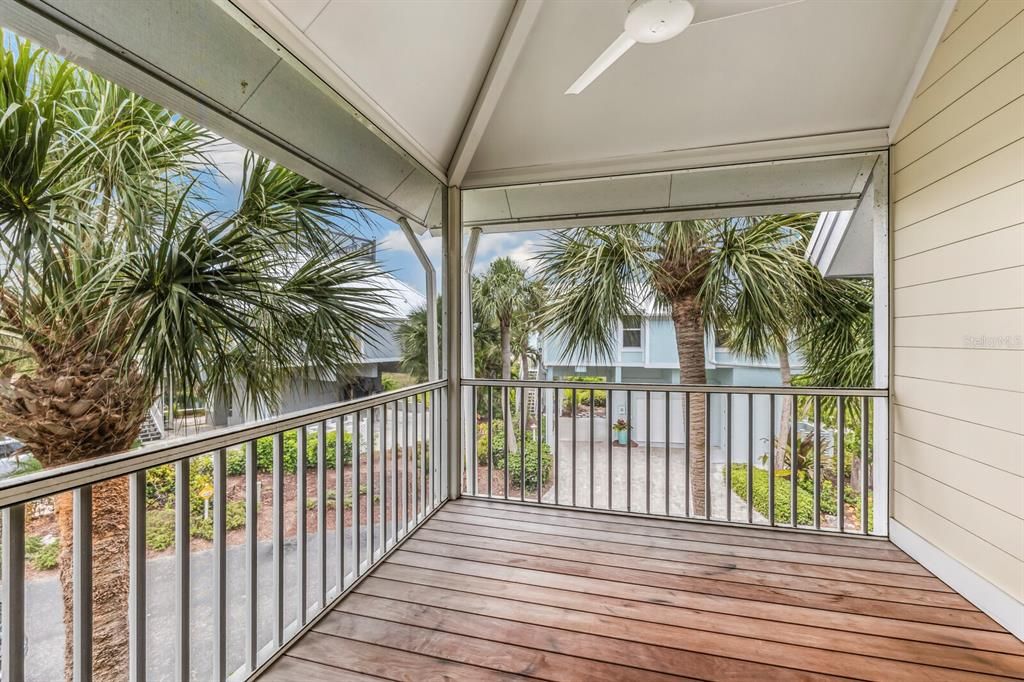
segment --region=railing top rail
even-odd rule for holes
[[[518,387],[587,390],[591,389],[623,391],[722,394],[787,395],[837,397],[888,397],[888,389],[870,388],[806,387],[764,386],[742,386],[691,384],[622,383],[514,380],[484,379],[463,379],[461,383],[465,386]]]
[[[438,380],[372,396],[299,411],[257,422],[201,433],[194,436],[163,442],[157,442],[138,449],[108,455],[60,467],[10,479],[0,482],[0,508],[71,490],[82,485],[91,484],[221,449],[311,424],[379,406],[428,391],[447,387],[447,380]]]

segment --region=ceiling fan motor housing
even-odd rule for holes
[[[694,16],[694,6],[687,0],[636,0],[629,8],[624,24],[624,31],[627,36],[638,43],[659,43],[677,36],[690,25]]]

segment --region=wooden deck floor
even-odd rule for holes
[[[1024,645],[889,542],[865,538],[839,537],[638,518],[465,499],[447,504],[283,656],[262,678],[267,682],[281,680],[445,679],[479,681],[495,679],[595,680],[724,679],[737,680],[848,678],[894,681],[1024,678]]]

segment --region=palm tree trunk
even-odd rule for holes
[[[785,468],[785,459],[790,430],[789,425],[792,418],[792,397],[786,396],[782,403],[781,415],[778,429],[776,433],[776,439],[774,455],[776,470]],[[779,345],[778,354],[782,386],[792,386],[792,376],[789,355],[788,344],[783,341]]]
[[[46,469],[129,449],[137,436],[153,396],[151,387],[133,372],[120,376],[115,357],[88,355],[60,359],[52,365],[39,367],[34,374],[24,374],[6,384],[0,383],[0,430],[16,436]],[[128,479],[120,478],[92,485],[93,662],[96,680],[122,680],[128,677],[129,510]],[[63,602],[65,679],[71,682],[73,669],[73,494],[63,493],[54,497],[60,551],[58,565]]]
[[[675,331],[680,369],[680,379],[683,384],[706,384],[706,378],[703,317],[696,296],[691,295],[671,301],[671,313]],[[690,484],[693,513],[698,516],[703,516],[706,510],[705,501],[706,492],[705,477],[707,462],[705,418],[706,414],[706,393],[691,393],[689,403],[689,432],[687,436],[687,445],[690,464]]]
[[[93,639],[93,679],[100,681],[124,680],[128,672],[129,526],[129,495],[127,478],[120,478],[93,485],[92,539],[93,547],[92,577]],[[70,492],[55,497],[60,549],[58,568],[63,600],[65,680],[72,680],[73,656],[73,500]]]
[[[502,379],[507,380],[511,379],[511,331],[510,324],[505,321],[500,321],[500,331],[502,374]]]

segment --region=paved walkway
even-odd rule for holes
[[[616,444],[612,445],[611,468],[612,509],[627,511],[642,512],[648,512],[648,490],[650,497],[650,512],[658,514],[666,514],[666,481],[668,481],[668,514],[684,515],[686,451],[682,447],[670,447],[667,459],[664,443],[651,445],[648,477],[648,450],[646,444],[634,445],[630,448]],[[608,508],[609,464],[606,423],[603,418],[595,418],[592,467],[589,419],[577,418],[575,505],[590,506],[592,486],[594,508]],[[744,522],[747,517],[747,503],[736,495],[728,495],[724,477],[726,454],[721,448],[714,447],[711,453],[711,497],[712,517],[725,520],[727,501],[731,496],[731,519]],[[572,418],[563,416],[559,422],[559,445],[557,451],[557,466],[553,467],[557,477],[557,504],[574,505],[572,478],[573,471]],[[552,484],[543,497],[545,502],[556,503],[556,486]],[[755,522],[767,522],[766,518],[754,511]],[[630,481],[627,500],[627,480]]]

